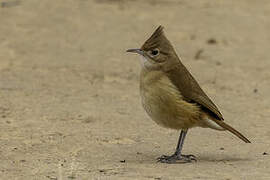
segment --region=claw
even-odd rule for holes
[[[168,158],[170,156],[163,155],[155,159],[158,161],[160,161],[162,159]]]

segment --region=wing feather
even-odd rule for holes
[[[179,60],[179,64],[172,69],[171,69],[166,72],[168,76],[172,82],[179,90],[186,101],[190,102],[194,102],[200,105],[203,110],[207,111],[212,116],[219,120],[223,120],[223,117],[217,107],[205,93],[200,87],[196,80],[193,77],[181,62]]]

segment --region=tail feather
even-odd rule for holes
[[[246,137],[232,127],[224,122],[225,121],[217,120],[213,118],[212,120],[214,121],[219,125],[225,129],[229,131],[235,135],[246,143],[251,143]]]

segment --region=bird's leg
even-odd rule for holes
[[[174,154],[170,156],[166,156],[164,155],[158,158],[158,162],[165,163],[186,163],[194,161],[196,161],[196,157],[193,155],[183,155],[181,152],[183,147],[185,136],[186,138],[187,130],[182,130],[179,137],[175,153]]]

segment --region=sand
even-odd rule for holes
[[[221,0],[217,1],[205,0],[201,1],[129,0],[41,0],[0,0],[0,162],[0,179],[7,180],[63,180],[70,179],[87,180],[143,180],[206,179],[239,180],[270,179],[270,51],[270,5],[268,1]],[[219,132],[208,129],[196,128],[189,131],[184,147],[183,153],[196,155],[199,162],[188,164],[166,164],[156,163],[156,158],[163,154],[172,154],[176,145],[179,132],[159,127],[148,117],[141,106],[139,91],[139,78],[140,66],[139,59],[136,55],[124,53],[126,49],[140,47],[159,24],[165,26],[165,32],[186,66],[196,78],[204,90],[218,106],[226,121],[250,139],[253,144],[246,144],[228,132]]]

